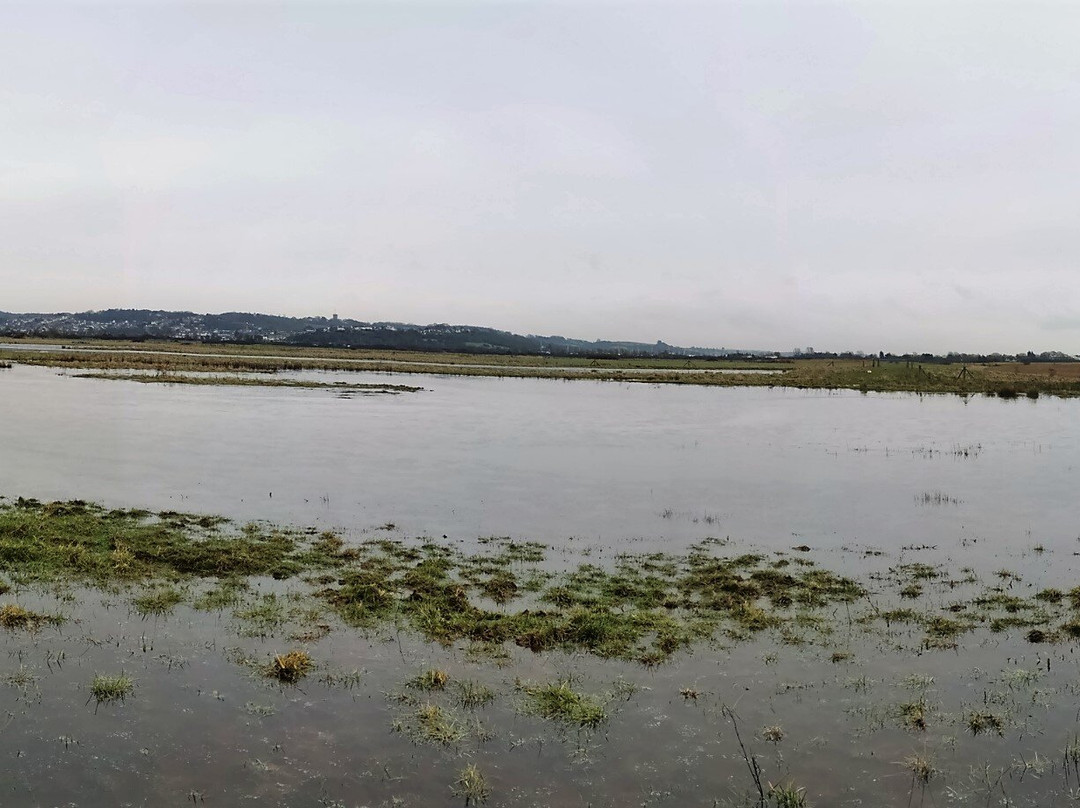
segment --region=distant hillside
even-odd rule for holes
[[[369,322],[333,317],[285,317],[258,313],[228,312],[217,314],[136,309],[111,309],[76,313],[0,313],[0,337],[81,338],[140,340],[156,339],[207,342],[252,343],[273,343],[285,345],[391,349],[419,351],[599,357],[777,357],[776,351],[673,346],[663,342],[589,341],[559,336],[524,335],[478,326],[439,324],[420,325],[394,322]],[[1059,351],[1029,352],[1012,355],[1000,354],[949,353],[944,355],[920,354],[869,354],[878,360],[929,363],[1021,362],[1025,363],[1077,361],[1075,356]],[[786,357],[814,359],[860,358],[865,355],[860,351],[836,353],[808,350],[782,354]]]
[[[0,335],[21,337],[191,340],[205,342],[266,342],[302,346],[373,348],[476,353],[599,356],[708,356],[761,355],[767,352],[672,346],[663,342],[649,343],[580,340],[558,336],[521,335],[484,327],[442,324],[422,325],[388,322],[371,323],[347,319],[319,317],[294,318],[254,313],[228,312],[219,314],[131,309],[113,309],[75,313],[37,313],[19,314],[0,312]]]

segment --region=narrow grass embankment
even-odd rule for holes
[[[901,361],[843,360],[742,361],[702,359],[589,359],[574,357],[511,356],[304,348],[275,345],[249,346],[164,343],[68,343],[53,350],[33,351],[0,350],[0,362],[98,371],[106,378],[140,381],[123,371],[155,371],[164,377],[192,373],[266,373],[303,370],[354,371],[606,381],[714,386],[762,386],[807,389],[845,389],[866,392],[905,392],[995,396],[1007,399],[1080,395],[1080,363],[1003,363],[974,365],[928,364]],[[223,383],[210,381],[176,380],[176,383]]]
[[[129,381],[146,384],[176,384],[202,386],[224,386],[269,387],[300,389],[333,390],[344,393],[397,395],[401,393],[422,391],[423,387],[388,384],[304,381],[300,380],[280,379],[264,376],[250,376],[188,375],[181,373],[160,372],[151,374],[137,373],[96,372],[75,374],[77,378],[86,378],[110,380]]]
[[[254,344],[204,343],[168,341],[141,341],[78,339],[32,339],[33,344],[53,346],[56,352],[70,352],[77,349],[103,353],[133,352],[147,354],[165,353],[212,357],[277,360],[299,359],[304,360],[374,361],[453,365],[494,365],[525,368],[597,368],[620,369],[630,367],[652,369],[698,369],[702,370],[732,368],[766,369],[778,367],[772,359],[753,360],[716,358],[672,358],[650,357],[626,358],[595,358],[579,356],[553,356],[486,353],[464,353],[361,348],[331,348],[270,343]]]
[[[1000,363],[973,365],[947,364],[920,364],[912,362],[875,362],[871,360],[820,360],[798,361],[790,372],[785,373],[780,385],[790,387],[858,390],[864,392],[905,392],[995,396],[1003,399],[1038,398],[1040,394],[1068,397],[1080,395],[1080,363]]]
[[[543,377],[552,378],[607,378],[626,371],[655,371],[778,370],[788,366],[768,360],[760,361],[712,359],[667,359],[641,358],[589,359],[581,357],[558,357],[375,350],[302,348],[282,345],[245,346],[168,343],[103,343],[92,341],[70,341],[40,350],[0,350],[0,357],[24,364],[106,370],[132,369],[170,371],[273,372],[287,370],[382,371],[463,375]]]

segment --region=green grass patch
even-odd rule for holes
[[[241,636],[266,637],[282,632],[289,642],[312,642],[326,635],[337,622],[372,630],[392,625],[425,640],[504,662],[516,647],[539,653],[559,651],[657,666],[703,642],[768,638],[778,643],[815,643],[835,652],[835,630],[843,618],[858,626],[909,626],[925,648],[952,648],[961,635],[977,630],[1023,629],[1032,642],[1056,642],[1080,636],[1070,605],[1080,599],[1080,591],[1045,590],[1024,598],[1000,587],[979,590],[974,597],[942,604],[923,595],[920,610],[900,607],[909,587],[942,588],[951,582],[942,569],[923,564],[904,564],[872,579],[872,594],[859,582],[818,566],[810,556],[776,557],[736,550],[719,541],[704,541],[679,554],[620,555],[606,564],[576,563],[560,569],[542,544],[487,537],[473,554],[446,543],[379,536],[349,543],[333,532],[286,530],[257,523],[238,526],[214,516],[110,509],[77,500],[48,503],[22,499],[0,503],[0,574],[17,584],[84,585],[131,593],[133,607],[144,615],[164,615],[185,599],[197,610],[228,611]],[[46,616],[21,618],[13,611],[5,626],[40,626]],[[289,584],[275,585],[266,578],[286,579]]]
[[[407,682],[406,686],[424,691],[444,690],[450,679],[449,674],[440,669],[430,669],[420,674]]]
[[[968,728],[974,736],[988,732],[992,732],[1000,736],[1004,735],[1005,720],[1002,716],[989,712],[970,711],[964,720]]]
[[[565,680],[554,683],[542,684],[523,683],[518,686],[525,698],[525,712],[566,725],[587,728],[594,728],[607,721],[607,712],[603,704],[593,697],[574,690],[570,681]]]
[[[453,786],[453,793],[459,798],[463,798],[466,807],[485,803],[490,795],[490,789],[483,774],[475,764],[470,764],[461,771]]]
[[[413,713],[412,720],[406,727],[410,736],[417,740],[439,745],[450,746],[459,742],[465,737],[465,729],[459,720],[444,708],[436,704],[426,703],[417,707]]]
[[[78,500],[46,503],[21,498],[0,508],[0,568],[23,580],[54,580],[66,577],[93,583],[163,579],[265,575],[288,578],[302,569],[296,559],[298,538],[285,532],[251,526],[238,533],[225,534],[219,530],[221,519],[165,512],[154,515],[138,510],[110,510]]]
[[[220,584],[213,588],[205,591],[192,602],[192,606],[201,611],[221,611],[235,606],[242,600],[244,593],[250,587],[245,579],[224,579]]]
[[[65,621],[61,616],[40,614],[24,608],[16,604],[10,603],[0,606],[0,626],[9,630],[22,629],[35,629],[44,624],[57,625]]]
[[[112,675],[98,674],[93,679],[90,686],[91,697],[99,704],[125,700],[134,690],[134,682],[131,677],[124,674]]]
[[[494,701],[496,697],[495,691],[482,683],[471,680],[466,680],[455,683],[456,687],[455,699],[459,705],[465,709],[472,710],[486,706]]]
[[[174,587],[166,587],[150,590],[132,599],[132,606],[143,616],[161,616],[171,613],[175,606],[184,600],[183,594]]]

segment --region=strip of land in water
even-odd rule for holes
[[[11,345],[0,348],[0,362],[101,371],[149,370],[164,373],[268,373],[305,370],[346,371],[563,379],[713,386],[758,386],[806,389],[845,389],[870,392],[948,393],[964,395],[990,395],[1005,398],[1080,395],[1080,363],[993,363],[966,365],[873,360],[827,359],[760,361],[697,359],[596,359],[534,356],[503,356],[336,349],[299,348],[277,345],[213,345],[160,342],[144,343],[66,341],[62,344]]]
[[[91,372],[74,374],[76,378],[128,381],[146,384],[175,384],[205,386],[240,386],[306,389],[328,389],[343,393],[351,393],[369,395],[385,394],[394,395],[402,393],[423,391],[423,387],[388,384],[333,382],[324,382],[286,379],[277,379],[263,375],[251,376],[227,375],[194,375],[168,372],[148,373]]]

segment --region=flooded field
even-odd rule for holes
[[[0,553],[3,735],[0,805],[268,805],[751,806],[1063,805],[1080,798],[1080,590],[1075,590],[1080,533],[1073,490],[1080,459],[1077,400],[898,395],[364,374],[363,381],[422,386],[416,393],[341,397],[332,389],[152,385],[82,378],[19,365],[0,372]],[[143,576],[106,574],[125,560],[151,558],[120,531],[173,522],[212,539],[296,534],[296,561],[240,575],[173,559]],[[145,516],[89,511],[92,520],[18,498],[97,501],[107,509],[146,508]],[[110,543],[103,568],[78,546],[92,526]],[[357,373],[277,373],[294,381],[357,382]],[[46,569],[33,553],[52,541],[63,569]],[[173,512],[219,515],[233,522],[185,520]]]

